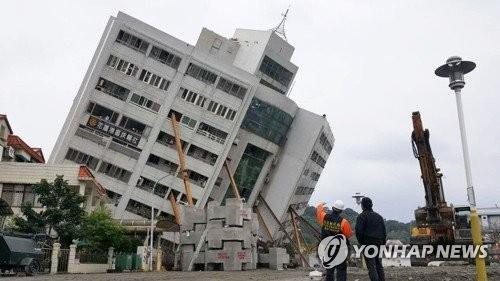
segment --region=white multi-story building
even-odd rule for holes
[[[301,213],[306,206],[333,146],[334,139],[326,118],[300,108],[287,95],[298,68],[290,60],[295,49],[272,30],[257,30],[237,29],[232,38],[229,39],[203,28],[195,47],[121,12],[110,18],[49,160],[50,163],[74,162],[87,165],[106,189],[110,198],[115,201],[114,217],[130,219],[149,218],[151,205],[161,212],[156,214],[172,219],[172,208],[166,198],[172,192],[181,203],[186,201],[170,117],[173,112],[180,121],[180,132],[195,204],[202,208],[210,200],[224,201],[231,191],[229,178],[222,166],[227,158],[241,193],[251,207],[257,205],[273,237],[278,227],[258,196],[259,192],[283,223],[289,218],[288,210],[290,206]]]

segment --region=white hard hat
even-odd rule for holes
[[[344,204],[343,201],[339,200],[336,200],[333,204],[333,208],[343,211],[345,207],[344,208]]]

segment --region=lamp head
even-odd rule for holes
[[[459,90],[463,88],[465,84],[464,78],[464,74],[471,72],[476,66],[475,62],[469,61],[463,61],[461,57],[457,56],[453,56],[448,58],[445,64],[439,67],[435,70],[435,74],[440,77],[448,77],[450,82],[449,87],[453,90]]]

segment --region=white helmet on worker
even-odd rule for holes
[[[333,206],[333,208],[338,210],[343,211],[345,207],[344,206],[344,205],[343,201],[340,200],[336,200],[333,204],[332,208]]]

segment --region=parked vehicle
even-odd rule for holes
[[[7,270],[11,270],[15,272],[25,272],[29,276],[37,274],[40,270],[41,260],[43,256],[42,250],[37,246],[37,242],[33,239],[29,238],[0,234],[0,269],[3,273]]]

